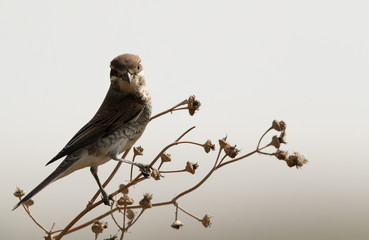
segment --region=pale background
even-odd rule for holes
[[[17,185],[29,192],[58,165],[44,166],[93,115],[102,101],[109,84],[109,61],[117,55],[128,52],[138,54],[142,59],[156,114],[193,94],[203,103],[200,110],[193,118],[184,112],[168,115],[150,124],[139,142],[145,149],[145,155],[140,161],[150,161],[163,147],[193,125],[198,127],[186,138],[202,142],[209,138],[215,142],[225,135],[245,153],[254,149],[259,137],[270,125],[273,119],[284,120],[288,125],[286,149],[305,153],[311,162],[301,169],[290,169],[284,163],[273,158],[257,156],[222,169],[206,182],[199,190],[179,201],[183,207],[201,217],[208,212],[212,217],[213,225],[208,229],[184,214],[179,215],[185,226],[179,232],[169,227],[174,218],[174,207],[170,206],[148,210],[126,239],[282,239],[286,240],[299,239],[369,239],[369,162],[367,150],[369,114],[368,78],[369,74],[369,4],[365,1],[103,1],[1,1],[0,3],[1,125],[1,177],[0,234],[2,239],[42,239],[43,233],[34,225],[21,208],[10,212],[17,201],[12,194]],[[87,168],[49,186],[35,197],[34,215],[48,228],[56,221],[56,229],[63,227],[82,209],[97,187]],[[153,193],[155,202],[169,199],[200,180],[211,166],[216,153],[205,155],[203,150],[191,147],[181,147],[171,151],[174,163],[166,167],[180,168],[189,160],[201,164],[195,176],[186,173],[170,176],[159,182],[152,180],[133,190],[132,196],[137,203],[145,192]],[[94,239],[89,227],[64,239]],[[111,193],[128,175],[123,169],[107,190]],[[100,177],[104,180],[116,163],[110,162],[99,168]],[[100,238],[115,234],[115,228],[108,218],[110,227]]]

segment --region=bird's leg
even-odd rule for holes
[[[149,178],[151,174],[152,170],[152,167],[148,166],[150,165],[145,165],[141,163],[137,163],[127,160],[121,158],[117,155],[113,155],[115,156],[111,156],[111,159],[122,162],[133,165],[139,168],[141,172],[145,178]]]
[[[94,177],[100,189],[102,196],[102,200],[105,205],[109,205],[110,207],[110,200],[112,200],[107,194],[103,188],[100,182],[99,178],[97,174],[97,169],[99,168],[95,167],[90,167],[90,171]]]

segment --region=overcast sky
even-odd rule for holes
[[[167,144],[191,126],[198,126],[185,139],[204,142],[209,138],[214,142],[227,135],[231,144],[236,144],[245,153],[253,151],[260,136],[270,126],[273,119],[284,120],[287,124],[287,146],[282,147],[292,152],[299,151],[305,154],[311,162],[301,169],[288,168],[285,163],[265,156],[256,156],[226,167],[217,172],[196,192],[180,200],[182,207],[201,217],[208,212],[212,217],[213,225],[208,230],[184,214],[180,214],[180,220],[186,225],[179,231],[170,228],[176,210],[171,206],[148,210],[127,236],[127,239],[209,239],[310,240],[369,239],[369,160],[367,153],[369,110],[368,78],[369,74],[369,4],[365,1],[123,1],[18,1],[1,0],[0,5],[0,78],[1,132],[0,145],[2,202],[0,231],[3,239],[43,239],[43,232],[34,225],[21,208],[10,212],[17,201],[12,194],[17,186],[29,192],[59,165],[44,166],[93,115],[100,105],[109,86],[109,63],[116,56],[123,53],[134,53],[141,57],[153,101],[153,113],[158,113],[194,94],[202,103],[201,109],[192,117],[182,111],[153,121],[137,144],[145,147],[145,154],[139,161],[148,162]],[[37,219],[48,228],[56,221],[56,230],[64,227],[84,206],[98,188],[88,169],[83,169],[49,186],[34,197],[35,203],[32,210]],[[145,192],[153,193],[155,202],[167,200],[199,181],[211,167],[216,153],[206,154],[200,149],[187,146],[172,149],[173,162],[165,169],[179,169],[188,161],[199,162],[200,168],[194,176],[185,173],[168,176],[157,183],[152,179],[130,191],[136,203]],[[110,193],[127,179],[126,166],[107,189]],[[90,227],[64,239],[93,239]],[[99,167],[99,176],[104,180],[115,166],[114,161]],[[113,222],[108,217],[109,227],[101,238],[116,234]],[[100,212],[107,209],[102,205]]]

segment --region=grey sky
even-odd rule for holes
[[[213,226],[206,230],[198,223],[182,214],[180,218],[186,225],[178,232],[169,227],[174,218],[174,207],[166,207],[149,210],[127,238],[196,239],[291,239],[367,239],[369,235],[369,182],[367,148],[369,113],[368,76],[369,58],[368,3],[364,1],[99,1],[2,1],[0,3],[1,66],[0,77],[2,83],[0,98],[2,113],[0,158],[3,164],[0,185],[2,190],[1,219],[0,230],[2,238],[23,239],[42,239],[42,233],[28,218],[22,209],[10,212],[16,201],[12,194],[17,185],[29,192],[58,165],[44,166],[92,116],[100,105],[109,85],[109,63],[112,58],[126,52],[138,54],[141,58],[152,96],[155,114],[194,94],[203,103],[200,110],[193,118],[184,113],[177,113],[152,122],[139,142],[145,149],[145,155],[140,161],[150,160],[169,142],[193,125],[198,126],[187,138],[202,142],[209,138],[215,142],[225,135],[245,153],[254,149],[259,137],[270,125],[273,119],[284,120],[288,124],[286,149],[306,154],[310,162],[300,170],[288,168],[284,163],[271,158],[257,156],[218,171],[201,189],[179,202],[187,209],[200,216],[208,213],[212,216]],[[35,197],[36,204],[32,209],[37,218],[49,228],[54,220],[59,229],[82,209],[97,187],[88,170],[84,169],[50,185]],[[183,147],[171,152],[176,161],[169,168],[179,168],[189,160],[201,164],[198,173],[192,176],[186,174],[169,176],[160,182],[149,181],[133,190],[136,203],[144,192],[153,192],[155,201],[169,199],[200,179],[205,174],[216,154],[205,155],[202,150]],[[123,169],[107,191],[113,191],[128,175]],[[103,180],[116,164],[109,162],[98,169]],[[92,238],[89,228],[65,239]],[[116,232],[106,232],[105,237]]]

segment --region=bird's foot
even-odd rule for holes
[[[139,167],[140,170],[144,177],[145,178],[149,178],[152,172],[152,167],[150,165],[138,164],[135,166]]]
[[[102,200],[105,205],[111,206],[110,200],[111,202],[115,202],[114,201],[111,196],[110,198],[105,191],[102,191]]]

